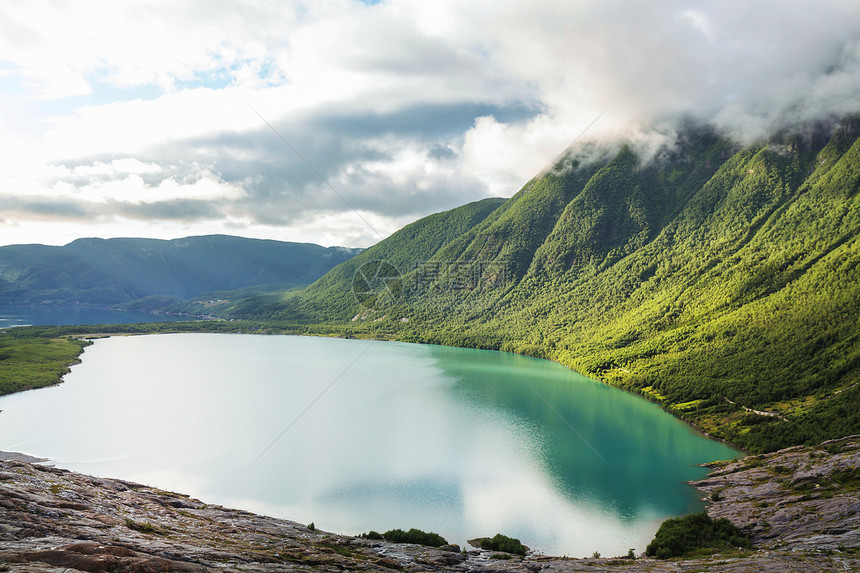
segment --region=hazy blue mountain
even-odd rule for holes
[[[216,235],[169,240],[129,238],[103,239],[80,239],[64,246],[16,245],[0,247],[0,303],[47,304],[77,303],[114,305],[157,295],[164,301],[186,299],[214,291],[225,291],[266,284],[305,285],[313,282],[332,268],[359,253],[362,249],[354,249]]]

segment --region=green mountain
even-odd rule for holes
[[[113,239],[80,239],[61,247],[38,245],[16,245],[0,247],[0,303],[25,304],[54,304],[75,303],[115,305],[146,298],[138,307],[157,307],[214,291],[225,291],[265,284],[308,285],[337,265],[351,258],[362,250],[216,235],[169,240],[123,238]]]
[[[249,299],[230,308],[233,315],[306,325],[317,330],[505,350],[553,359],[603,381],[641,393],[711,434],[757,452],[860,432],[860,120],[853,118],[834,125],[817,125],[776,135],[757,145],[743,147],[702,126],[688,125],[676,142],[645,161],[630,144],[610,149],[584,148],[570,154],[531,181],[511,199],[475,203],[418,221],[348,261],[302,291]]]
[[[222,315],[234,318],[252,317],[258,319],[312,322],[327,321],[348,321],[363,310],[353,295],[353,281],[357,271],[365,265],[380,261],[386,261],[400,273],[405,272],[422,261],[428,260],[446,246],[484,220],[499,207],[505,204],[505,199],[489,198],[448,211],[431,215],[406,226],[387,238],[333,269],[308,288],[301,291],[258,296],[240,300],[236,304],[223,307],[220,311]]]

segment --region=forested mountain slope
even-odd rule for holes
[[[860,432],[860,141],[860,122],[856,118],[779,134],[754,146],[743,147],[701,126],[689,126],[676,142],[645,161],[632,146],[574,152],[531,181],[513,197],[483,216],[458,217],[452,226],[444,213],[414,224],[446,238],[432,243],[402,231],[332,272],[301,292],[269,299],[264,307],[247,305],[242,315],[291,322],[342,324],[345,332],[362,330],[408,340],[509,350],[557,360],[589,375],[644,394],[710,432],[756,452]],[[371,304],[353,295],[355,269],[373,259],[389,259],[403,276],[395,304]]]
[[[376,261],[386,261],[401,272],[405,272],[432,257],[452,241],[483,221],[499,207],[505,203],[505,199],[491,198],[475,202],[447,211],[434,214],[408,225],[345,263],[340,265],[305,289],[283,295],[264,295],[246,299],[224,310],[228,316],[279,319],[287,317],[292,321],[298,320],[312,322],[349,320],[363,310],[353,295],[353,280],[357,271],[364,265]]]
[[[0,247],[0,303],[35,304],[77,303],[113,305],[155,295],[184,299],[212,291],[275,283],[301,285],[309,284],[338,264],[349,259],[362,250],[337,247],[327,248],[316,245],[213,235],[170,240],[125,238],[109,239],[80,239],[61,247],[38,245],[15,245]]]

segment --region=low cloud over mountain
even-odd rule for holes
[[[682,117],[708,121],[747,143],[786,125],[860,112],[860,11],[853,2],[686,2],[576,1],[432,2],[338,0],[263,4],[186,2],[173,5],[79,2],[65,6],[26,4],[8,8],[0,29],[0,243],[63,242],[85,235],[173,237],[209,231],[364,247],[422,215],[488,196],[512,194],[589,126],[583,139],[626,137],[651,146],[671,140]]]

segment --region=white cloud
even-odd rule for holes
[[[137,100],[116,102],[104,105],[83,107],[65,116],[51,118],[52,129],[46,134],[44,140],[50,157],[67,160],[71,158],[111,153],[136,153],[163,142],[259,127],[259,121],[249,104],[249,94],[240,88],[227,88],[220,90],[197,88],[166,94],[152,101]]]
[[[700,10],[696,9],[688,9],[686,10],[682,10],[679,14],[679,18],[687,21],[708,40],[713,40],[715,36],[715,30],[710,20],[706,14]]]
[[[196,201],[225,201],[234,200],[243,196],[245,191],[240,187],[220,181],[206,170],[201,170],[192,182],[179,182],[174,176],[164,179],[154,186],[147,185],[139,174],[127,174],[105,181],[96,181],[83,185],[73,185],[61,180],[56,183],[53,189],[57,198],[66,197],[94,203],[105,203],[116,202],[140,204],[179,200]]]
[[[59,4],[45,0],[37,0],[5,7],[0,46],[5,59],[15,64],[21,77],[35,86],[40,97],[49,98],[67,97],[91,92],[91,81],[98,80],[117,86],[155,84],[171,90],[178,81],[193,79],[195,75],[222,71],[244,60],[266,60],[270,48],[285,41],[285,33],[296,21],[291,5],[222,1],[216,4],[208,2],[168,2],[161,0],[119,3],[102,0],[94,0]]]
[[[123,159],[116,159],[106,163],[99,161],[89,165],[82,165],[74,167],[70,169],[64,166],[60,169],[65,173],[68,178],[112,177],[118,174],[137,174],[158,173],[162,170],[160,166],[152,163],[146,163],[134,158],[125,158]]]
[[[602,112],[586,139],[626,136],[648,148],[672,135],[675,122],[684,114],[711,121],[748,140],[789,122],[860,112],[860,7],[844,0],[709,3],[669,0],[645,3],[628,0],[478,0],[474,2],[391,0],[370,6],[353,0],[254,2],[240,0],[113,2],[95,0],[61,3],[39,0],[6,5],[0,27],[0,187],[9,199],[0,211],[7,243],[31,221],[53,220],[58,233],[42,230],[43,240],[58,242],[64,212],[76,226],[88,212],[106,233],[114,232],[113,221],[125,218],[123,233],[160,236],[213,229],[256,236],[301,235],[330,243],[367,244],[377,238],[289,147],[298,152],[357,209],[388,232],[408,219],[489,195],[510,195],[540,170]],[[279,133],[274,135],[256,111]]]
[[[558,125],[547,116],[539,116],[529,123],[522,125],[512,125],[499,122],[492,115],[476,118],[474,126],[465,134],[463,148],[463,171],[471,173],[486,184],[489,196],[506,196],[525,182],[523,178],[524,174],[534,175],[544,168],[551,157],[559,154],[570,141],[567,131],[558,129]]]

